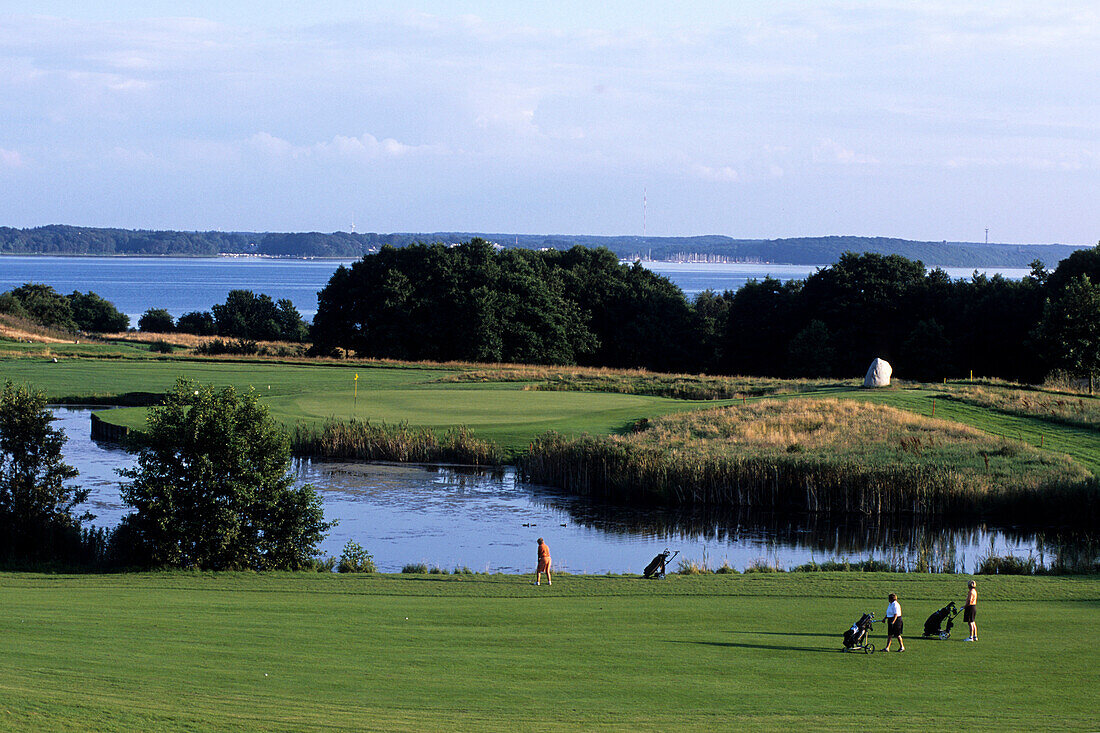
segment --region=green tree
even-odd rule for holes
[[[139,319],[138,324],[139,330],[143,332],[160,333],[169,333],[175,330],[173,318],[166,309],[149,308]]]
[[[180,316],[176,324],[176,330],[180,332],[198,335],[207,336],[216,335],[217,331],[214,319],[210,312],[205,312],[193,311]]]
[[[61,451],[66,439],[63,431],[52,426],[52,416],[46,406],[45,394],[8,381],[0,393],[0,557],[27,559],[48,559],[53,553],[58,535],[78,531],[80,523],[92,515],[73,516],[73,508],[87,498],[88,490],[66,485],[66,481],[76,476],[78,471],[64,462]]]
[[[27,283],[9,292],[18,300],[27,317],[35,322],[44,326],[73,331],[77,330],[77,325],[73,319],[73,313],[68,300],[54,290],[51,286],[34,283]]]
[[[1100,283],[1094,284],[1087,275],[1080,275],[1071,280],[1057,299],[1047,300],[1042,319],[1037,328],[1038,335],[1047,346],[1049,355],[1054,363],[1074,373],[1088,378],[1090,395],[1094,390],[1094,377],[1100,370]]]
[[[73,319],[80,330],[101,333],[108,333],[124,331],[130,327],[129,317],[122,313],[110,302],[93,292],[82,293],[77,290],[67,296],[73,315]]]
[[[131,481],[123,485],[122,498],[136,510],[126,520],[125,531],[133,538],[135,554],[154,566],[197,567],[207,569],[298,569],[308,566],[316,554],[316,547],[331,525],[323,521],[320,499],[310,484],[296,487],[289,471],[290,453],[288,436],[274,421],[253,390],[241,395],[230,387],[219,391],[181,378],[159,406],[150,409],[145,434],[140,440],[136,467],[120,473]]]
[[[792,338],[788,347],[788,370],[791,376],[815,378],[832,376],[836,359],[835,351],[831,343],[829,331],[826,325],[818,320],[811,320],[808,325]]]

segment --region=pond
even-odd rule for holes
[[[521,482],[512,468],[490,471],[451,466],[336,462],[295,459],[291,467],[299,481],[314,484],[322,498],[325,519],[339,522],[319,547],[325,556],[338,556],[346,541],[353,539],[373,554],[380,570],[394,573],[410,562],[452,570],[463,566],[475,571],[516,572],[533,570],[537,537],[543,537],[552,550],[555,569],[578,573],[640,572],[654,555],[666,547],[680,551],[680,557],[717,567],[725,563],[740,570],[758,561],[784,568],[815,560],[875,558],[911,566],[922,559],[951,560],[959,570],[972,571],[986,554],[1042,557],[1049,563],[1051,551],[1079,541],[1056,532],[986,527],[937,527],[920,520],[890,524],[858,518],[799,517],[626,507],[595,503],[550,488]],[[132,456],[119,446],[90,440],[90,408],[55,407],[55,418],[68,437],[64,452],[66,461],[81,471],[75,482],[91,490],[85,508],[95,514],[94,526],[114,527],[128,511],[120,499],[118,469],[134,465]]]

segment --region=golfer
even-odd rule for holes
[[[884,651],[889,652],[892,639],[896,637],[899,643],[899,652],[905,652],[904,642],[902,638],[903,624],[902,613],[900,605],[897,600],[897,594],[891,593],[888,597],[889,604],[886,612],[887,632],[888,637],[885,649]]]
[[[551,570],[551,558],[548,546],[542,538],[538,538],[538,552],[537,556],[536,585],[540,585],[542,571],[546,573],[548,585],[552,585]]]
[[[963,609],[963,618],[964,622],[969,624],[970,636],[964,641],[973,642],[977,642],[976,611],[977,597],[976,582],[972,579],[968,585],[968,590],[966,600]]]

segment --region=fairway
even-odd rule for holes
[[[607,434],[626,430],[636,420],[680,411],[729,403],[681,400],[655,396],[602,393],[523,391],[523,383],[458,383],[437,381],[457,370],[438,368],[340,365],[170,359],[137,361],[84,359],[74,360],[0,359],[0,380],[12,379],[46,391],[51,401],[97,400],[130,393],[160,393],[169,389],[180,376],[218,387],[255,388],[275,418],[288,426],[352,418],[443,428],[464,425],[478,436],[511,451],[524,449],[533,437],[549,430],[571,433]],[[145,425],[145,408],[126,408],[103,415],[110,422],[138,429]]]
[[[1100,578],[980,577],[980,643],[964,643],[965,626],[948,641],[919,639],[924,618],[949,600],[960,600],[968,576],[823,573],[731,576],[671,576],[662,582],[630,577],[558,576],[553,587],[532,587],[529,576],[339,576],[312,574],[170,574],[96,576],[1,575],[0,727],[9,730],[295,730],[307,728],[346,730],[711,730],[741,727],[777,730],[997,730],[1094,729],[1100,696],[1093,685],[1100,660],[1094,640],[1100,632]],[[882,617],[887,592],[898,592],[906,619],[906,654],[856,654],[839,652],[841,633],[865,610]],[[876,623],[872,638],[881,648],[884,634]]]

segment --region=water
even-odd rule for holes
[[[769,276],[784,281],[795,279],[804,279],[826,265],[791,265],[756,263],[698,263],[642,262],[645,267],[668,278],[682,289],[690,300],[699,293],[709,289],[722,294],[725,290],[736,291],[752,279],[761,280]],[[962,278],[969,279],[976,270],[990,277],[999,274],[1008,279],[1019,280],[1031,272],[1026,268],[986,267],[982,268],[942,268],[954,279]]]
[[[405,564],[421,562],[450,570],[464,566],[476,571],[520,572],[533,570],[537,537],[544,537],[551,548],[556,569],[587,573],[638,572],[665,546],[680,551],[680,557],[700,561],[705,557],[712,568],[726,562],[739,570],[759,560],[785,568],[812,560],[876,558],[913,561],[924,552],[943,557],[953,550],[958,568],[973,570],[984,554],[1037,555],[1049,535],[985,527],[939,528],[917,520],[898,524],[815,517],[752,517],[724,512],[672,511],[597,504],[556,490],[519,481],[514,470],[480,471],[449,467],[294,460],[293,469],[300,481],[312,483],[319,491],[326,520],[339,522],[320,546],[323,556],[337,556],[350,538],[372,552],[381,571],[396,572]],[[66,460],[81,472],[75,482],[91,490],[85,509],[96,514],[95,526],[114,527],[128,511],[120,499],[116,469],[133,466],[133,457],[119,447],[90,440],[90,409],[57,407],[54,414],[69,438],[64,451]]]
[[[76,290],[96,292],[131,318],[132,326],[148,308],[163,308],[176,317],[188,312],[209,310],[212,305],[224,302],[229,291],[242,288],[269,295],[275,300],[289,298],[305,319],[311,320],[317,310],[317,295],[341,264],[349,264],[355,260],[311,260],[221,257],[208,258],[138,257],[133,258],[34,256],[2,256],[0,260],[0,292],[31,282],[48,284],[64,295]],[[751,279],[762,279],[768,275],[784,280],[805,278],[826,265],[784,265],[749,263],[728,264],[645,262],[646,267],[669,278],[690,298],[707,289],[719,292],[738,289]],[[983,273],[1017,279],[1027,276],[1030,270],[1014,268],[982,268]],[[966,268],[946,268],[951,277],[970,277],[974,270]]]

